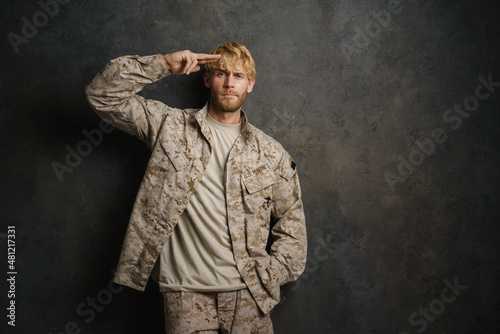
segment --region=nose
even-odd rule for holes
[[[232,74],[230,74],[226,76],[224,83],[224,87],[227,88],[234,88],[234,79]]]

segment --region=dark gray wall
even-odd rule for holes
[[[54,161],[66,166],[67,148],[85,152],[85,131],[99,129],[99,119],[84,100],[84,87],[108,60],[126,54],[148,55],[186,49],[205,53],[224,41],[236,40],[247,45],[257,61],[258,81],[245,106],[251,122],[278,139],[295,158],[300,173],[308,225],[309,257],[306,272],[299,281],[283,286],[283,301],[273,312],[276,333],[496,333],[500,330],[499,305],[499,249],[500,10],[499,2],[491,0],[377,1],[143,1],[65,1],[45,9],[36,1],[1,1],[1,24],[0,187],[1,191],[0,272],[7,273],[7,226],[16,225],[16,327],[7,326],[8,286],[1,280],[2,333],[87,333],[163,333],[162,299],[153,283],[143,293],[108,285],[115,267],[134,198],[148,159],[148,149],[141,142],[115,130],[109,134],[59,179],[54,170]],[[144,95],[178,107],[201,106],[206,98],[199,73],[186,77],[169,77],[144,91]]]

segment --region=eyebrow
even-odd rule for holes
[[[217,71],[226,73],[226,74],[230,72],[229,70],[225,69],[218,68],[213,71],[217,72]],[[234,74],[237,75],[239,74],[247,76],[247,73],[244,71],[233,71]]]

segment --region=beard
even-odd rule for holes
[[[247,92],[245,92],[240,96],[236,94],[236,98],[225,98],[217,94],[211,93],[211,103],[214,108],[219,111],[229,113],[235,112],[239,110],[243,104],[246,98]],[[231,92],[232,95],[236,93]]]

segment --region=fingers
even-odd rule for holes
[[[204,64],[212,62],[214,62],[220,59],[221,55],[222,54],[205,54],[197,53],[196,56],[199,64]]]
[[[184,74],[188,75],[193,72],[199,71],[201,67],[198,65],[214,62],[220,59],[221,55],[220,54],[216,54],[194,53],[188,50],[184,50],[164,55],[162,61],[169,71],[173,74],[179,75]]]
[[[189,53],[186,57],[186,64],[184,68],[184,72],[187,76],[188,75],[193,72],[199,71],[201,67],[197,65],[201,64],[204,64],[214,62],[218,60],[221,56],[220,54],[209,54],[195,53],[189,52]]]
[[[197,65],[197,60],[194,54],[189,51],[186,51],[184,58],[185,64],[183,71],[184,74],[189,75],[194,69]]]

